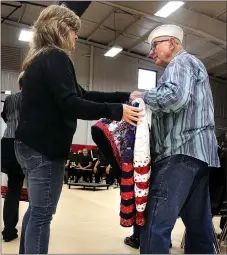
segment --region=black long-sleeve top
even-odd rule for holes
[[[27,68],[22,79],[22,102],[20,116],[20,121],[16,133],[16,138],[20,140],[37,151],[47,156],[50,160],[59,159],[66,159],[68,155],[74,133],[75,133],[77,124],[77,119],[90,120],[96,120],[100,118],[107,118],[115,120],[121,120],[123,111],[122,103],[129,99],[129,93],[125,92],[116,92],[112,93],[85,91],[77,82],[74,66],[66,53],[56,49],[52,49],[47,52],[39,54]]]

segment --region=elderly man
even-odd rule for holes
[[[217,151],[217,143],[215,133],[214,113],[213,100],[207,72],[201,61],[186,52],[182,47],[183,32],[180,27],[173,25],[162,25],[153,30],[149,37],[151,48],[150,56],[154,59],[156,65],[164,67],[164,72],[155,89],[143,93],[136,91],[131,95],[131,100],[141,96],[153,112],[153,131],[155,142],[155,151],[157,155],[152,171],[148,204],[146,210],[146,225],[141,229],[140,244],[140,252],[150,254],[168,254],[171,232],[179,214],[186,227],[186,236],[185,253],[198,254],[213,254],[212,222],[208,184],[209,172],[209,167],[220,167]]]

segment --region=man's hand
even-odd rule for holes
[[[94,173],[98,172],[97,171],[97,167],[94,167]]]
[[[131,93],[130,96],[129,101],[131,102],[137,98],[142,98],[142,92],[138,91],[135,91]]]

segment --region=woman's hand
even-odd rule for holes
[[[139,108],[130,106],[125,104],[123,104],[123,114],[122,119],[133,126],[137,126],[139,124],[140,120],[144,115]]]

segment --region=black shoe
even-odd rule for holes
[[[18,234],[15,234],[15,235],[8,237],[4,237],[3,235],[3,239],[5,242],[9,242],[17,238],[18,238]]]
[[[124,239],[124,243],[129,246],[136,249],[139,249],[140,245],[139,240],[140,239],[136,238],[132,235],[133,236],[127,237]],[[172,247],[172,241],[169,246],[169,249],[173,248]]]
[[[135,249],[139,249],[140,243],[139,244],[139,239],[134,237],[133,235],[129,237],[126,237],[124,240],[124,242],[125,244]]]

